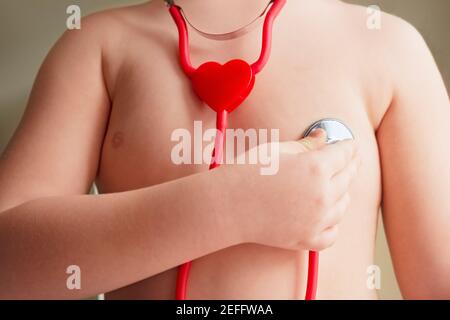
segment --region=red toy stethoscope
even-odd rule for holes
[[[271,0],[263,13],[248,25],[234,32],[225,34],[209,34],[195,28],[186,17],[181,8],[175,4],[173,0],[165,0],[170,12],[177,26],[179,34],[179,50],[181,66],[183,70],[192,82],[193,89],[201,100],[217,113],[216,126],[217,132],[210,170],[216,168],[221,164],[228,114],[235,110],[250,94],[255,83],[255,77],[264,67],[269,59],[271,48],[273,22],[288,0]],[[206,62],[197,68],[193,67],[190,60],[188,30],[186,20],[194,30],[208,38],[218,40],[225,40],[234,38],[246,32],[256,24],[256,22],[266,14],[263,28],[262,49],[259,59],[251,65],[240,59],[232,60],[223,65],[216,62]],[[316,296],[318,273],[318,252],[310,251],[309,256],[307,286],[305,300],[314,300]],[[188,262],[179,267],[176,291],[176,300],[185,300],[191,262]]]

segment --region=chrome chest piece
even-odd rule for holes
[[[327,135],[327,143],[332,144],[344,140],[353,140],[354,136],[350,129],[341,121],[336,119],[322,119],[312,124],[304,133],[304,137],[307,137],[310,133],[316,129],[322,129],[326,131]]]

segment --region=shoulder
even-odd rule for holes
[[[381,57],[397,52],[401,54],[410,49],[419,49],[423,50],[427,47],[423,38],[417,29],[408,22],[401,18],[385,12],[379,7],[374,5],[370,6],[365,6],[350,4],[346,2],[338,0],[311,0],[292,5],[292,8],[297,12],[294,21],[306,21],[302,26],[308,28],[305,32],[309,31],[320,38],[322,42],[329,43],[343,49],[350,48],[352,53],[360,53],[364,55],[377,55]]]
[[[154,1],[137,5],[120,7],[97,12],[84,16],[81,20],[81,25],[79,30],[67,30],[61,38],[66,38],[77,39],[80,41],[87,40],[91,42],[91,45],[110,45],[117,42],[122,43],[131,37],[147,33],[154,27],[158,26],[161,14],[161,7],[165,5]]]
[[[359,81],[366,97],[369,111],[372,115],[374,127],[377,127],[401,87],[413,87],[413,82],[418,74],[437,74],[437,69],[432,55],[422,35],[411,23],[395,15],[384,12],[377,6],[362,6],[345,3],[341,1],[333,1],[329,5],[337,30],[337,36],[341,38],[341,43],[344,48],[340,55],[347,53],[349,62],[357,71]]]
[[[366,6],[355,5],[337,1],[335,5],[336,11],[341,20],[347,27],[346,32],[354,39],[358,39],[365,48],[380,55],[390,57],[398,62],[405,59],[405,55],[415,57],[429,53],[428,47],[421,33],[409,22],[397,16],[385,12],[379,7],[375,5],[364,7]]]
[[[137,5],[114,8],[97,12],[84,16],[81,20],[80,29],[66,30],[54,46],[49,55],[56,56],[58,60],[69,60],[74,61],[78,64],[84,62],[90,65],[92,69],[103,73],[108,89],[113,88],[115,79],[118,75],[129,52],[138,52],[142,43],[157,43],[158,34],[163,33],[156,31],[163,28],[161,21],[168,19],[164,12],[165,7],[163,1],[152,1]]]
[[[358,17],[366,16],[368,26],[359,29],[354,21],[354,28],[347,30],[358,38],[364,50],[361,51],[365,56],[370,57],[367,61],[374,64],[379,71],[383,73],[384,77],[391,87],[394,95],[400,90],[407,88],[418,88],[418,83],[426,78],[428,82],[432,82],[438,84],[442,80],[437,66],[432,53],[425,39],[420,32],[411,23],[397,16],[380,11],[374,13],[377,8],[369,9],[364,7],[346,4],[342,4],[342,8],[349,20],[358,21]],[[379,19],[379,28],[371,29],[371,19]]]

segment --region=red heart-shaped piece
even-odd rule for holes
[[[194,90],[201,100],[217,112],[225,111],[231,112],[237,108],[249,95],[253,88],[255,80],[251,66],[246,62],[242,60],[233,60],[223,65],[216,62],[208,62],[202,65],[196,70],[192,76],[192,82]]]

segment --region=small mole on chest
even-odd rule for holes
[[[123,143],[124,139],[124,135],[123,132],[119,131],[115,133],[114,134],[112,138],[112,147],[115,149],[119,148]]]

